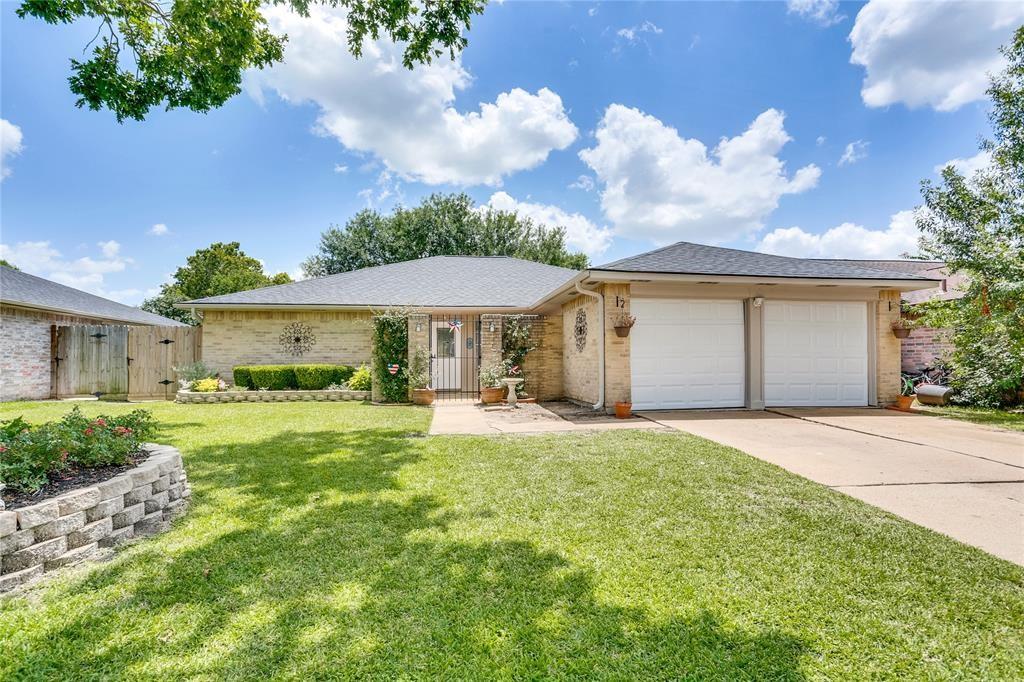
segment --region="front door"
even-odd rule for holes
[[[461,321],[453,318],[449,321],[431,321],[431,329],[434,353],[432,367],[432,386],[437,390],[457,390],[461,388],[461,379],[462,369],[459,361],[461,344]]]

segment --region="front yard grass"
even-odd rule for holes
[[[1024,570],[721,445],[683,434],[640,431],[521,437],[423,437],[430,415],[423,409],[324,403],[151,406],[164,428],[159,440],[181,447],[193,487],[192,510],[169,532],[125,548],[110,562],[55,575],[41,587],[0,600],[0,679],[444,678],[449,679],[578,678],[655,679],[952,678],[1019,679],[1024,673]],[[0,405],[0,418],[52,419],[71,407],[66,404]],[[129,407],[88,403],[87,414]]]
[[[1003,409],[953,406],[925,406],[918,404],[914,408],[930,414],[953,419],[962,420],[984,425],[1019,431],[1024,431],[1024,409],[1019,408],[1014,411]]]

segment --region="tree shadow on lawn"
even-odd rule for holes
[[[343,432],[286,433],[255,443],[204,448],[186,455],[196,492],[193,510],[169,533],[136,546],[123,558],[47,595],[47,624],[4,654],[11,678],[126,677],[426,677],[490,678],[494,677],[803,678],[798,664],[807,647],[792,636],[774,630],[746,631],[721,624],[707,611],[655,621],[644,609],[600,603],[590,571],[526,542],[502,540],[475,544],[451,538],[447,531],[458,514],[431,496],[411,496],[396,485],[397,470],[420,459],[425,442],[384,429]],[[83,604],[61,613],[59,600],[68,598]]]

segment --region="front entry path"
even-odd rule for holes
[[[789,409],[765,411],[676,411],[643,413],[650,420],[728,445],[942,533],[1024,566],[1024,434],[929,416],[866,408]]]
[[[653,421],[635,416],[629,419],[620,420],[600,412],[566,402],[526,403],[520,402],[518,407],[496,406],[486,407],[473,401],[440,401],[435,404],[430,430],[430,435],[469,434],[483,435],[490,434],[537,434],[559,432],[582,432],[627,429],[647,429],[664,430],[668,428]]]

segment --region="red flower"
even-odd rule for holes
[[[94,421],[94,424],[99,426],[104,427],[107,425],[104,419],[100,418],[99,418]]]
[[[84,435],[89,436],[93,435],[93,429],[91,428],[86,428],[84,431]]]
[[[0,453],[5,452],[9,449],[6,446],[0,445]]]

